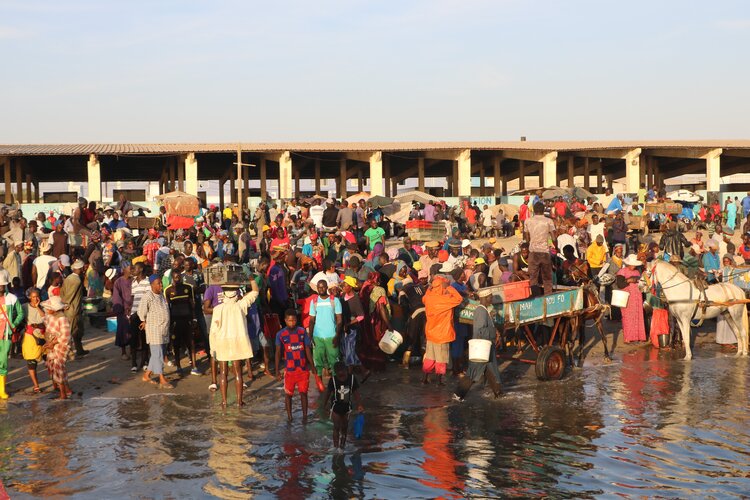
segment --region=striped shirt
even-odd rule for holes
[[[156,294],[150,290],[142,299],[138,309],[138,315],[146,324],[146,340],[149,345],[167,344],[169,340],[170,312],[168,304],[163,294]]]
[[[141,301],[145,294],[151,290],[151,286],[148,278],[138,281],[134,277],[132,284],[132,291],[131,289],[133,303],[131,311],[138,312]]]

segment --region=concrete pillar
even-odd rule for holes
[[[567,176],[568,188],[574,187],[575,181],[575,167],[574,163],[575,159],[572,155],[567,158]]]
[[[720,157],[722,153],[722,149],[714,149],[705,156],[706,162],[706,190],[710,192],[713,191],[717,192],[720,191],[721,178],[720,173]]]
[[[391,196],[395,197],[397,194],[398,186],[398,182],[396,178],[390,177],[391,179]]]
[[[39,183],[40,182],[36,181],[33,183],[34,187],[34,202],[39,204],[40,200]]]
[[[418,181],[418,191],[425,191],[425,173],[424,158],[417,158]]]
[[[648,181],[648,188],[654,187],[657,183],[657,178],[659,166],[658,163],[658,158],[653,157],[650,162],[651,172],[650,178]]]
[[[347,162],[345,158],[339,160],[339,180],[337,186],[338,195],[341,199],[346,198],[347,192],[346,186],[347,180]]]
[[[249,193],[250,188],[249,187],[249,183],[250,171],[248,166],[244,166],[243,169],[244,173],[243,180],[243,194],[242,198],[244,203],[246,204],[248,203]],[[249,205],[246,207],[249,209]]]
[[[646,184],[647,182],[649,167],[649,159],[643,152],[639,157],[640,166],[639,185],[639,189],[641,184]]]
[[[507,196],[508,194],[508,179],[505,177],[503,177],[502,180],[502,196]]]
[[[460,153],[457,159],[458,187],[458,196],[471,197],[471,150],[467,150],[460,151]]]
[[[382,152],[377,151],[372,153],[369,160],[370,166],[370,193],[372,196],[379,195],[383,195],[383,161]]]
[[[267,198],[267,163],[265,158],[261,158],[260,163],[260,184],[261,198],[264,202]]]
[[[22,168],[23,158],[15,158],[14,161],[16,180],[16,199],[19,204],[24,202],[23,195],[23,177]]]
[[[583,176],[584,174],[583,186],[585,190],[589,190],[590,188],[590,176],[589,163],[589,159],[587,156],[585,159],[584,157]]]
[[[455,159],[452,163],[452,175],[450,176],[450,180],[449,184],[451,192],[451,196],[458,196],[458,163]]]
[[[241,219],[245,203],[243,196],[244,176],[244,169],[242,165],[242,151],[240,146],[238,146],[236,159],[236,163],[235,176],[237,180],[236,188],[237,190],[236,197],[238,206],[237,207],[237,212],[240,219]]]
[[[543,157],[542,162],[542,187],[551,187],[557,185],[557,152],[550,152]]]
[[[280,199],[288,200],[292,198],[293,194],[292,185],[292,169],[293,171],[292,159],[290,151],[285,151],[279,155],[279,193],[278,195]]]
[[[479,187],[480,196],[484,196],[485,194],[485,174],[484,163],[480,161],[479,172],[479,177],[480,175],[479,182],[480,186]]]
[[[316,195],[320,195],[321,187],[321,171],[320,160],[316,158],[315,163],[315,168],[314,172],[315,178],[315,193]]]
[[[385,196],[390,197],[391,195],[391,187],[392,185],[391,180],[390,157],[386,155],[385,156],[381,156],[382,160],[383,168],[383,174],[385,181]]]
[[[88,201],[102,202],[101,187],[100,163],[97,155],[91,154],[87,163],[88,185]]]
[[[169,161],[168,174],[169,172],[168,183],[168,191],[170,192],[176,189],[176,159],[174,158],[170,158]]]
[[[597,189],[599,194],[603,194],[603,169],[602,162],[600,159],[597,163],[596,175],[597,183]]]
[[[235,189],[235,185],[236,175],[237,174],[236,170],[230,168],[228,175],[229,183],[230,199],[230,203],[238,203],[237,197],[237,193]]]
[[[195,154],[191,152],[186,155],[184,167],[185,169],[185,192],[192,195],[197,196],[198,194],[198,163]]]
[[[641,152],[640,148],[637,148],[628,152],[625,156],[626,184],[625,189],[627,193],[637,193],[639,188],[640,172],[640,158]],[[610,188],[611,184],[608,183]]]
[[[25,198],[27,203],[32,203],[32,187],[31,174],[27,173],[25,177],[26,177],[26,198]]]
[[[8,205],[12,204],[11,179],[11,166],[9,158],[5,158],[4,163],[4,204]]]
[[[357,172],[358,192],[363,192],[364,188],[364,181],[363,172],[361,166],[357,168]]]
[[[295,184],[295,189],[294,196],[296,197],[300,197],[301,189],[301,176],[300,169],[297,169],[293,171],[293,172]]]
[[[177,190],[185,192],[185,180],[186,176],[185,165],[185,155],[181,155],[176,159],[177,163],[177,185],[178,183]]]
[[[614,181],[613,176],[612,174],[608,174],[607,173],[606,178],[607,187],[610,189],[614,192],[614,188],[613,185]]]
[[[525,189],[525,160],[519,160],[519,190],[521,190]]]
[[[226,181],[225,177],[222,177],[219,181],[219,211],[223,210],[225,206],[225,202],[224,187]]]
[[[502,159],[497,155],[493,160],[493,165],[494,187],[494,195],[497,197],[502,195],[501,183],[504,185],[501,175],[501,165]]]

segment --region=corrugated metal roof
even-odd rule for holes
[[[464,149],[479,150],[574,151],[615,149],[654,148],[713,148],[750,149],[750,140],[698,140],[694,141],[467,141],[445,142],[339,142],[241,143],[242,151],[255,152],[276,152],[285,151],[308,152],[324,152],[415,151],[458,150]],[[29,155],[83,155],[94,154],[105,155],[201,153],[230,153],[237,150],[238,143],[153,143],[149,144],[32,144],[0,145],[0,156]]]

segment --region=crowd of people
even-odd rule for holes
[[[164,210],[149,230],[131,230],[126,219],[137,212],[124,197],[113,206],[98,207],[82,198],[71,214],[40,213],[28,221],[21,210],[0,209],[0,231],[4,239],[0,285],[0,397],[6,398],[5,381],[10,358],[24,358],[34,392],[40,392],[38,364],[44,362],[60,399],[72,395],[66,372],[67,363],[88,353],[83,344],[86,312],[116,317],[115,343],[124,362],[147,383],[162,388],[172,388],[165,366],[173,367],[177,376],[210,374],[209,391],[219,390],[226,406],[228,371],[233,370],[238,406],[247,381],[259,376],[277,377],[284,382],[288,418],[292,418],[292,395],[300,393],[303,417],[307,417],[307,394],[311,378],[326,395],[340,431],[354,406],[361,407],[357,391],[373,371],[384,370],[389,357],[408,369],[421,362],[424,383],[445,384],[448,371],[457,378],[456,398],[462,400],[473,383],[485,380],[496,395],[500,395],[500,380],[494,348],[504,348],[489,287],[528,279],[533,295],[550,294],[557,285],[577,285],[589,280],[599,287],[601,302],[609,302],[613,289],[631,292],[627,306],[612,311],[612,320],[621,321],[625,342],[647,342],[646,324],[650,324],[651,336],[671,330],[657,292],[642,295],[638,285],[643,264],[659,257],[678,265],[690,277],[703,277],[708,283],[723,280],[736,264],[750,262],[750,231],[746,231],[739,249],[731,241],[740,214],[748,216],[750,197],[710,221],[705,241],[700,231],[689,241],[679,227],[679,216],[665,216],[660,241],[644,242],[628,228],[627,218],[640,212],[645,202],[659,200],[660,191],[643,189],[634,199],[606,194],[607,203],[564,195],[545,200],[541,192],[526,197],[513,217],[465,201],[452,208],[443,202],[415,203],[409,218],[446,223],[446,235],[438,241],[414,242],[410,237],[388,238],[396,232],[381,209],[362,200],[350,205],[344,200],[291,201],[281,204],[261,202],[253,211],[238,212],[235,207],[206,207],[187,229],[169,230]],[[204,270],[217,265],[242,271],[245,281],[232,284],[204,283]],[[494,347],[488,363],[468,362],[467,341],[472,338],[491,340]],[[391,330],[400,332],[403,340],[395,354],[386,355],[378,343]],[[473,320],[461,322],[458,312],[470,300],[476,301]],[[506,251],[501,242],[515,233],[524,237]]]

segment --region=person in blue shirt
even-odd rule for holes
[[[721,261],[717,252],[718,246],[714,240],[709,240],[708,245],[709,251],[704,254],[703,259],[703,265],[707,278],[707,282],[710,284],[717,283],[718,279],[717,278],[721,272]]]
[[[744,197],[741,202],[743,210],[744,217],[747,218],[748,214],[750,214],[750,192],[748,192],[747,196]]]
[[[622,199],[622,195],[618,194],[615,198],[614,197],[606,209],[606,213],[611,213],[623,210]]]
[[[127,227],[126,222],[120,218],[121,212],[118,210],[113,213],[113,217],[112,221],[108,225],[112,233],[121,228]]]

